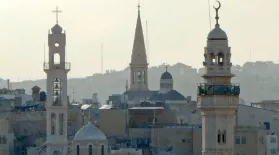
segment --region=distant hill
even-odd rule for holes
[[[235,83],[240,83],[241,87],[241,98],[247,101],[253,101],[271,99],[279,99],[279,65],[269,61],[265,62],[256,61],[258,62],[246,62],[243,66],[237,65],[232,67],[232,72],[237,76],[231,80]],[[119,94],[125,91],[126,80],[129,80],[129,67],[121,71],[113,71],[103,75],[97,74],[83,78],[75,78],[69,79],[68,88],[69,88],[68,93],[72,101],[73,87],[75,90],[75,99],[80,101],[83,98],[91,98],[93,93],[98,92],[100,100],[103,102],[112,94]],[[186,96],[191,96],[196,101],[197,84],[203,82],[203,80],[200,76],[204,71],[204,69],[196,69],[181,63],[178,63],[169,67],[168,70],[172,75],[174,79],[174,88]],[[159,80],[161,75],[165,70],[164,65],[149,68],[149,88],[152,90],[158,90],[159,86]],[[11,83],[13,88],[23,88],[30,92],[33,86],[37,85],[45,90],[46,83],[45,78],[41,80],[31,81],[15,82]],[[0,87],[6,87],[6,81],[0,79]]]

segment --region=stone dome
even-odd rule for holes
[[[51,29],[52,33],[57,34],[58,33],[62,33],[63,30],[62,27],[57,24],[55,24]]]
[[[221,26],[216,26],[213,30],[212,29],[208,35],[207,39],[210,40],[227,40],[227,33],[226,35],[225,31],[224,31],[219,27]]]
[[[165,72],[161,75],[161,80],[167,80],[165,79],[169,80],[172,80],[172,75],[167,71]]]
[[[88,125],[87,125],[83,127],[76,133],[74,137],[74,141],[82,141],[86,140],[95,141],[99,141],[106,140],[106,137],[102,131],[100,130],[90,122],[89,121]]]

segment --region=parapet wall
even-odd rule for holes
[[[46,119],[46,111],[30,111],[28,112],[11,112],[10,115],[10,119],[12,122],[21,121],[45,121]]]

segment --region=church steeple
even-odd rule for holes
[[[140,10],[140,5],[138,5],[138,14],[136,27],[135,32],[133,47],[132,51],[130,67],[131,69],[131,77],[130,75],[131,81],[130,86],[130,90],[135,91],[143,91],[148,90],[147,71],[148,67],[146,51],[143,32],[141,21]]]
[[[147,64],[146,48],[145,47],[144,37],[142,25],[141,21],[140,10],[140,6],[138,3],[138,14],[136,27],[135,32],[133,47],[132,54],[132,58],[131,63],[136,64],[140,64],[144,63]]]

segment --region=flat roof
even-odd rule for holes
[[[135,110],[161,110],[165,108],[162,107],[133,107],[128,109]]]

